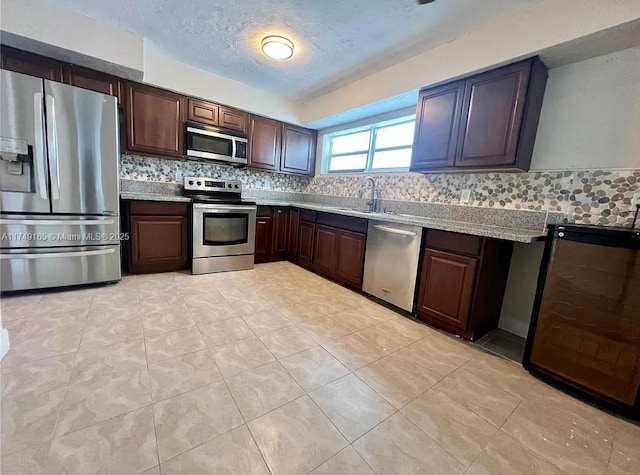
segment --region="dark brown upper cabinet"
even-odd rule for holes
[[[417,120],[411,171],[449,170],[529,170],[547,78],[547,70],[543,63],[536,57],[448,84],[424,89],[420,93],[417,111]]]
[[[308,175],[313,176],[315,169],[315,152],[317,133],[316,131],[278,122],[274,120],[258,116],[251,115],[249,127],[249,151],[248,166],[268,170],[289,174]]]
[[[122,104],[123,100],[122,80],[116,77],[79,66],[73,65],[69,65],[66,74],[65,82],[71,85],[117,97],[119,104]]]
[[[416,117],[416,130],[413,150],[412,169],[421,170],[450,167],[454,166],[462,106],[465,84],[464,80],[424,91],[420,94]]]
[[[136,83],[128,83],[127,90],[127,137],[128,147],[130,151],[175,157],[182,157],[184,153],[184,98],[176,93]]]
[[[280,122],[262,117],[250,115],[249,140],[249,150],[248,167],[277,171],[279,167],[281,149],[282,131]]]
[[[247,134],[247,127],[249,115],[245,112],[223,106],[219,106],[219,126],[223,128],[237,130]]]
[[[188,120],[228,129],[236,130],[247,133],[247,124],[248,114],[244,112],[233,109],[203,100],[189,98],[187,102],[187,114]]]
[[[65,63],[49,58],[32,53],[4,46],[1,48],[1,65],[2,69],[50,80],[62,83],[64,75]]]
[[[282,148],[280,164],[280,171],[284,173],[300,174],[305,175],[313,175],[315,166],[315,152],[317,131],[313,130],[307,129],[287,124],[284,123],[282,133]]]
[[[219,106],[215,104],[208,102],[195,99],[188,99],[187,108],[187,114],[188,120],[206,124],[214,126],[218,126],[219,110]]]

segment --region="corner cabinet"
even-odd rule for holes
[[[189,251],[190,244],[189,239],[189,203],[176,203],[145,201],[132,201],[123,207],[128,216],[124,223],[130,234],[130,241],[125,251],[126,259],[130,274],[143,273],[164,272],[189,269],[190,260]]]
[[[317,131],[279,122],[274,120],[254,115],[251,115],[249,121],[249,148],[248,167],[280,172],[286,174],[313,176],[315,169],[315,152],[317,136]]]
[[[421,90],[418,103],[414,144],[411,167],[411,171],[514,170],[527,171],[530,166],[547,77],[547,69],[537,57],[473,76],[467,79],[435,87]]]
[[[129,151],[160,155],[172,157],[184,157],[184,98],[176,93],[136,83],[127,83],[127,143]]]
[[[505,241],[468,235],[435,230],[428,230],[425,237],[417,301],[418,318],[431,325],[459,335],[464,339],[475,340],[497,326],[500,315],[509,269],[513,244]]]

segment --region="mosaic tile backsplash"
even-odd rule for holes
[[[471,199],[467,206],[511,209],[520,209],[557,212],[566,214],[572,222],[584,224],[613,225],[630,225],[633,218],[631,203],[634,194],[640,192],[640,169],[632,170],[566,171],[548,171],[521,173],[420,174],[416,173],[390,173],[374,174],[380,198],[387,200],[411,201],[446,204],[459,204],[461,191],[468,189],[471,193]],[[278,191],[346,197],[357,197],[363,179],[362,175],[319,176],[312,179],[248,169],[237,169],[222,165],[128,155],[121,155],[121,177],[125,179],[174,183],[177,170],[186,175],[206,176],[242,180],[245,189]]]
[[[181,171],[184,176],[204,176],[225,179],[233,179],[242,181],[245,188],[254,189],[267,189],[281,191],[303,192],[311,179],[304,177],[280,174],[246,168],[239,169],[224,165],[197,162],[186,160],[172,160],[134,155],[124,154],[121,157],[121,179],[174,183],[182,180],[175,180],[176,172]]]
[[[451,174],[437,173],[425,175],[416,173],[374,174],[381,199],[404,200],[446,204],[459,204],[461,191],[468,189],[472,193],[468,206],[560,212],[566,214],[571,221],[581,224],[616,225],[630,225],[633,218],[631,203],[634,194],[640,192],[640,170],[606,171],[547,171],[523,173],[491,173]],[[315,177],[305,189],[305,193],[341,196],[357,196],[363,177],[351,175]]]

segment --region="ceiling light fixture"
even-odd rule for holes
[[[285,37],[275,35],[271,35],[264,38],[261,43],[262,50],[265,55],[273,59],[280,60],[285,60],[291,58],[294,52],[294,43]]]

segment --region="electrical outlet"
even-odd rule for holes
[[[459,202],[462,203],[469,203],[471,200],[471,190],[467,189],[461,191]]]
[[[631,203],[631,207],[634,209],[638,206],[640,206],[640,192],[637,192],[633,195]]]
[[[178,182],[183,180],[183,174],[182,170],[176,170],[175,173],[175,180],[178,181]]]

